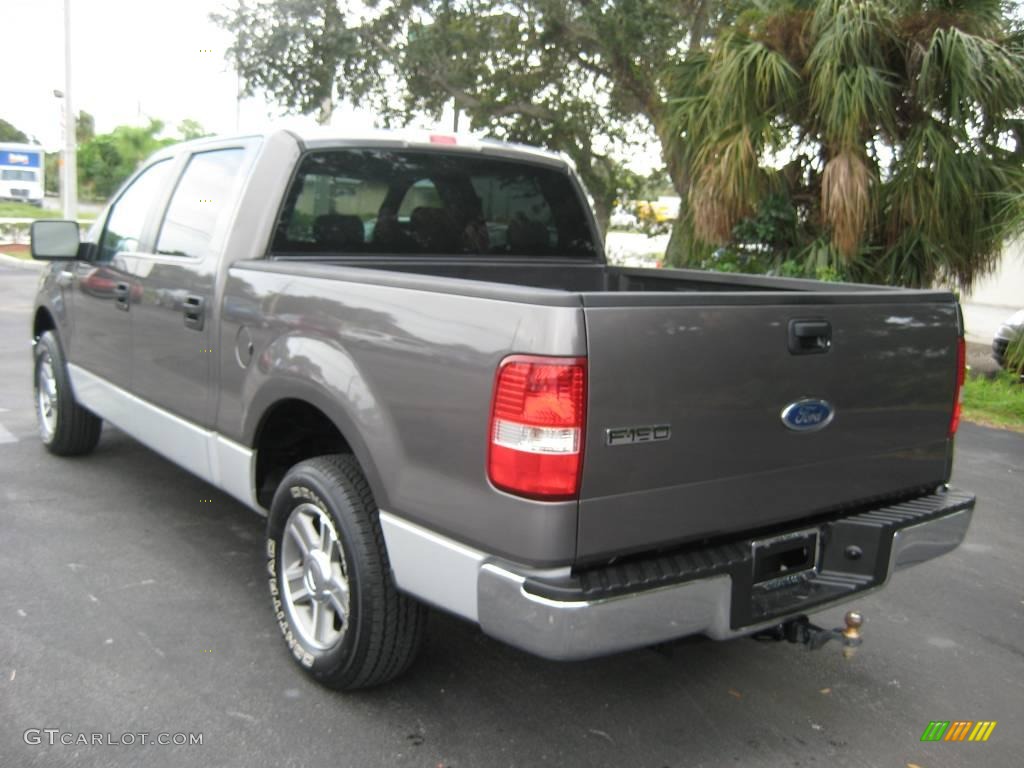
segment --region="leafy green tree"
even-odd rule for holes
[[[27,135],[6,120],[0,119],[0,141],[4,142],[21,143],[29,143],[29,139]]]
[[[394,19],[383,19],[376,29],[386,29],[394,45],[406,39],[396,66],[407,86],[399,114],[406,119],[419,112],[439,117],[445,104],[453,104],[468,115],[474,125],[487,127],[489,134],[514,142],[544,146],[566,153],[574,162],[593,199],[599,225],[604,232],[615,201],[626,196],[643,181],[624,164],[647,127],[634,111],[608,95],[609,82],[604,74],[580,63],[580,48],[565,44],[567,17],[564,3],[536,3],[526,10],[493,0],[483,3],[418,2],[397,5],[399,19],[416,18],[415,10],[429,14],[427,21],[394,25]]]
[[[183,141],[187,141],[212,135],[204,129],[198,121],[190,118],[186,118],[179,123],[177,127],[177,132]]]
[[[378,52],[372,49],[360,50],[356,32],[349,27],[339,3],[316,0],[241,0],[234,12],[211,14],[211,18],[232,33],[235,41],[228,54],[245,81],[245,93],[250,95],[256,90],[262,90],[288,111],[303,114],[316,114],[320,124],[329,122],[336,102],[352,94],[357,98],[373,87],[383,87],[383,82],[377,82],[380,74],[371,71],[370,66]]]
[[[675,68],[675,121],[693,177],[685,225],[695,247],[683,252],[693,260],[706,259],[711,246],[724,246],[743,257],[801,264],[807,273],[833,272],[855,279],[922,287],[950,279],[965,289],[994,266],[1023,206],[1018,193],[1024,188],[1024,37],[997,0],[826,0],[820,3],[764,0],[719,33],[706,51],[687,56]]]
[[[104,199],[109,198],[149,155],[161,148],[175,142],[175,139],[157,138],[164,128],[163,121],[152,119],[147,126],[119,126],[109,133],[96,136],[79,147],[78,156],[79,191],[83,196]]]
[[[438,116],[448,102],[469,115],[474,125],[505,139],[537,144],[569,154],[595,200],[599,219],[606,221],[614,200],[640,181],[624,165],[638,140],[653,131],[659,141],[675,189],[685,192],[688,183],[662,77],[681,48],[695,48],[723,15],[726,4],[699,0],[622,0],[615,2],[544,0],[381,0],[357,12],[310,0],[264,0],[240,3],[236,11],[213,17],[236,37],[229,54],[246,82],[247,91],[263,90],[287,109],[328,119],[333,105],[344,99],[374,108],[386,124],[405,124],[417,113]]]
[[[59,194],[61,180],[60,177],[60,152],[48,152],[44,154],[44,190],[45,194]]]
[[[76,121],[76,142],[80,145],[92,139],[95,135],[95,119],[91,114],[81,109],[78,114]]]
[[[671,264],[706,264],[725,255],[738,268],[752,267],[915,285],[951,278],[966,287],[997,259],[1011,216],[997,194],[1022,188],[1022,32],[998,0],[762,0],[755,2],[692,0],[380,0],[359,10],[308,0],[257,0],[217,19],[236,36],[231,54],[250,90],[263,89],[288,109],[328,118],[333,105],[345,99],[374,108],[386,123],[406,123],[414,114],[438,114],[449,100],[494,134],[567,152],[574,159],[602,217],[638,180],[621,169],[636,137],[646,131],[658,138],[668,178],[684,202],[666,254]]]

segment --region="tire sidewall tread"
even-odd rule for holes
[[[48,452],[61,456],[75,456],[90,453],[98,444],[102,428],[102,420],[76,401],[61,346],[55,331],[44,331],[36,341],[33,356],[33,407],[39,420],[37,393],[39,368],[45,354],[49,354],[57,392],[57,422],[52,437],[47,442],[40,429],[40,437]]]
[[[320,682],[332,687],[347,690],[369,687],[384,683],[405,671],[414,659],[422,633],[425,611],[419,604],[396,590],[393,579],[373,494],[355,458],[347,453],[319,457],[302,462],[288,472],[276,491],[268,518],[267,534],[268,572],[276,619],[293,656],[302,668]],[[345,557],[349,587],[349,625],[340,644],[325,652],[307,647],[290,625],[285,608],[281,602],[277,559],[285,524],[293,509],[306,501],[314,503],[332,519]]]

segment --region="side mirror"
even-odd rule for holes
[[[32,258],[39,260],[63,260],[76,258],[79,252],[80,234],[78,222],[66,220],[38,220],[32,223],[30,231],[31,249]]]

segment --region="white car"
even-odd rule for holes
[[[621,209],[611,213],[609,222],[611,227],[617,229],[625,229],[629,230],[636,229],[639,225],[637,217],[633,214]]]
[[[1001,367],[1006,367],[1006,354],[1011,342],[1021,337],[1024,332],[1024,309],[1021,309],[1008,318],[997,330],[992,343],[993,356]]]

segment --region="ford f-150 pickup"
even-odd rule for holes
[[[477,623],[486,634],[546,658],[581,659],[700,634],[721,640],[795,626],[798,617],[880,588],[896,570],[942,555],[963,541],[974,507],[974,496],[949,487],[964,362],[963,324],[952,293],[681,270],[608,266],[586,194],[565,158],[535,149],[461,136],[387,133],[345,137],[279,133],[197,141],[160,150],[124,185],[85,237],[74,222],[46,221],[33,225],[32,255],[51,262],[42,275],[33,317],[35,399],[41,440],[58,457],[85,454],[97,446],[104,420],[267,516],[266,558],[272,609],[291,654],[315,679],[338,688],[370,687],[398,676],[415,658],[429,604]]]

